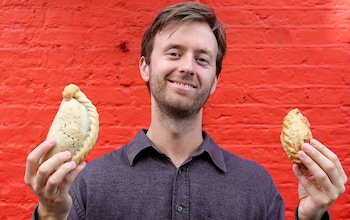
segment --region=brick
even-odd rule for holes
[[[148,128],[150,121],[150,96],[138,70],[139,54],[142,34],[155,14],[168,3],[160,1],[142,2],[134,0],[126,1],[101,1],[87,2],[79,0],[45,1],[24,1],[2,0],[0,10],[0,184],[0,210],[6,210],[5,214],[0,212],[0,219],[28,219],[37,200],[28,187],[23,184],[26,155],[44,140],[62,99],[61,92],[68,83],[76,83],[97,107],[100,115],[100,134],[96,146],[85,160],[90,161],[125,144],[142,128]],[[298,203],[297,182],[291,169],[292,165],[282,150],[279,138],[283,116],[291,109],[297,107],[309,118],[314,136],[338,154],[346,172],[350,167],[349,133],[350,129],[350,52],[350,13],[348,0],[317,0],[311,1],[293,0],[277,1],[241,0],[234,3],[230,0],[207,1],[216,11],[219,17],[226,25],[228,49],[218,87],[204,108],[203,126],[220,146],[229,151],[257,162],[268,170],[286,203],[286,219],[291,219],[295,208]],[[349,219],[350,195],[347,191],[330,208],[332,219]]]
[[[255,77],[263,78],[267,82],[273,85],[278,84],[284,81],[288,80],[288,84],[293,85],[303,84],[307,84],[322,85],[327,84],[328,86],[333,85],[338,86],[336,85],[345,86],[350,78],[347,73],[349,66],[339,66],[341,65],[333,66],[327,66],[323,67],[306,65],[300,65],[298,66],[280,66],[282,67],[275,66],[267,69],[262,72],[264,73],[260,73]],[[245,77],[249,79],[249,75]],[[335,71],[337,74],[333,74]],[[318,77],[312,77],[316,75]],[[249,70],[252,72],[253,70]]]
[[[310,29],[309,28],[297,29],[293,31],[293,41],[297,44],[302,44],[300,43],[307,44],[326,44],[337,43],[337,38],[334,38],[333,34],[342,31],[342,28],[330,27],[320,27],[316,28],[317,27]]]

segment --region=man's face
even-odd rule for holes
[[[143,58],[141,58],[140,65],[141,74],[144,80],[149,83],[151,96],[156,105],[160,110],[177,117],[184,117],[198,113],[210,95],[214,92],[217,83],[216,70],[216,60],[218,49],[216,38],[208,25],[202,22],[191,22],[174,29],[174,25],[171,24],[155,36],[153,49],[149,65],[146,64]]]

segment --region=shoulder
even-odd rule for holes
[[[126,150],[126,145],[125,145],[121,147],[104,155],[103,155],[88,162],[86,167],[83,171],[90,172],[104,172],[109,171],[112,169],[116,169],[116,167],[123,166],[130,166],[129,160],[127,159]]]
[[[91,161],[87,164],[86,171],[93,172],[101,172],[109,171],[113,169],[123,169],[130,168],[136,156],[145,149],[149,147],[151,144],[147,138],[144,130],[140,130],[137,134],[131,141],[118,149],[106,154]]]
[[[283,200],[282,199],[271,176],[268,172],[263,166],[252,160],[246,159],[231,153],[227,151],[223,150],[227,171],[225,174],[230,181],[237,183],[235,184],[243,189],[241,190],[247,190],[253,192],[257,195],[265,195],[264,198],[270,199],[279,203]]]
[[[257,176],[261,177],[270,178],[270,174],[268,172],[263,166],[252,160],[241,157],[226,150],[222,149],[222,151],[226,166],[229,173],[234,172],[237,176],[237,172],[242,177],[246,176],[247,178],[251,178],[253,174],[253,176]]]
[[[222,149],[222,152],[225,159],[226,165],[232,168],[235,167],[239,169],[245,168],[247,169],[258,170],[262,170],[260,169],[266,170],[261,165],[254,161],[249,159],[244,158],[236,154],[230,152],[224,149]]]
[[[254,175],[265,177],[270,177],[266,169],[256,162],[242,157],[235,154],[223,148],[217,144],[215,142],[207,133],[204,133],[204,137],[205,137],[203,146],[210,156],[212,160],[216,165],[218,167],[229,175],[249,176]]]

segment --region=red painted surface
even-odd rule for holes
[[[162,7],[179,1],[140,1],[136,0],[120,1],[88,1],[76,0],[44,1],[26,1],[0,0],[0,219],[28,219],[37,200],[23,181],[26,155],[43,141],[61,100],[61,93],[65,85],[75,82],[96,105],[100,114],[101,129],[99,139],[96,146],[87,159],[90,160],[119,147],[131,139],[140,128],[147,128],[150,120],[149,94],[138,73],[138,61],[142,34],[153,17]],[[296,0],[276,1],[236,0],[219,0],[206,2],[217,11],[218,16],[227,26],[228,50],[218,88],[205,107],[204,127],[224,149],[260,163],[270,172],[286,203],[287,219],[291,219],[293,211],[298,203],[296,179],[291,170],[291,164],[285,155],[279,141],[282,118],[291,108],[298,107],[311,123],[314,136],[338,154],[348,175],[350,174],[350,2],[346,0],[316,0],[308,1]],[[347,184],[348,191],[335,202],[330,210],[333,219],[350,219],[350,185]]]

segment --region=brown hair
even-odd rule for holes
[[[217,19],[215,14],[213,10],[209,7],[200,3],[192,2],[185,2],[169,6],[160,12],[155,18],[149,26],[144,35],[142,41],[141,56],[144,56],[147,64],[150,64],[150,59],[153,48],[153,43],[155,35],[163,29],[169,24],[174,21],[178,22],[177,25],[178,26],[188,22],[197,21],[204,22],[208,24],[212,30],[214,34],[218,44],[218,52],[216,60],[216,73],[217,77],[220,73],[222,68],[222,61],[224,56],[226,52],[226,39],[225,30],[223,24]]]

